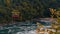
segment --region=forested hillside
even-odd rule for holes
[[[0,0],[0,22],[4,22],[14,20],[12,19],[20,21],[26,19],[24,20],[28,19],[29,20],[35,18],[41,18],[39,17],[43,18],[50,17],[49,7],[50,8],[58,9],[60,6],[60,0]],[[15,19],[13,18],[12,17],[12,11],[15,11],[13,10],[18,10],[16,11],[21,13],[19,13],[19,17]]]

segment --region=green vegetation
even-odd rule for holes
[[[0,0],[0,13],[4,15],[2,17],[1,15],[0,22],[2,22],[6,20],[6,21],[10,21],[14,18],[11,17],[12,14],[11,13],[14,9],[19,11],[20,12],[19,16],[20,14],[19,18],[15,19],[16,20],[21,21],[25,19],[30,20],[36,17],[36,18],[39,17],[50,17],[50,13],[48,8],[53,8],[57,9],[60,5],[59,3],[60,3],[60,2],[58,2],[60,0]],[[1,20],[2,20],[3,21],[1,21]]]

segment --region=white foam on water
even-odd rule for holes
[[[22,32],[18,32],[15,34],[25,34]]]
[[[26,32],[28,31],[22,32],[18,32],[15,34],[36,34],[36,33],[35,29],[34,31],[32,30],[30,31]]]

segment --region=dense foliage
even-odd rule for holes
[[[49,7],[50,8],[58,9],[56,8],[60,7],[60,3],[59,5],[60,1],[60,0],[0,0],[0,22],[9,21],[10,21],[14,18],[11,17],[12,14],[11,13],[14,9],[19,11],[20,13],[20,15],[18,19],[16,20],[20,21],[25,19],[29,19],[29,20],[34,18],[45,17],[50,17]]]

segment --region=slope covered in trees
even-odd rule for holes
[[[11,13],[14,9],[19,11],[20,12],[20,16],[19,16],[18,20],[29,19],[29,20],[35,18],[42,17],[46,18],[44,17],[50,17],[50,13],[48,8],[55,8],[56,9],[60,7],[60,3],[59,5],[60,1],[60,0],[0,0],[0,18],[1,16],[0,21],[2,20],[3,21],[8,21],[12,20],[11,14],[12,15]]]

